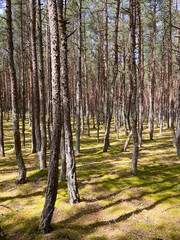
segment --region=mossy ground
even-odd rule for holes
[[[126,138],[121,128],[120,131],[120,138],[117,140],[112,128],[110,139],[111,146],[106,154],[102,152],[104,130],[101,125],[100,144],[96,140],[96,131],[91,128],[91,137],[87,137],[85,134],[81,136],[81,153],[76,156],[77,166],[77,176],[81,203],[76,205],[69,205],[67,188],[66,183],[59,183],[58,193],[55,210],[52,221],[52,232],[46,235],[39,234],[38,227],[44,203],[47,180],[47,170],[39,170],[39,164],[35,158],[35,154],[31,154],[30,133],[30,129],[27,123],[26,140],[26,147],[23,151],[23,155],[27,170],[28,183],[21,185],[15,185],[14,180],[18,173],[13,146],[13,138],[11,122],[5,122],[5,143],[6,157],[0,159],[0,225],[6,233],[9,239],[15,240],[50,239],[92,240],[149,239],[164,239],[169,240],[171,239],[180,240],[180,158],[176,157],[176,152],[172,145],[171,131],[166,129],[160,136],[158,127],[155,129],[154,140],[149,141],[148,129],[144,130],[143,139],[143,145],[140,149],[138,165],[138,173],[136,176],[132,175],[130,169],[131,165],[132,147],[132,143],[128,148],[127,152],[122,153],[121,150]]]

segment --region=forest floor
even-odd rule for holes
[[[158,239],[169,240],[171,239],[180,240],[180,159],[176,155],[176,151],[172,146],[172,138],[170,130],[165,129],[163,134],[159,134],[159,129],[155,128],[154,140],[150,142],[149,138],[148,129],[144,130],[143,139],[143,145],[140,149],[138,165],[138,174],[135,176],[131,174],[132,142],[125,153],[120,152],[125,141],[126,137],[121,128],[119,140],[116,139],[116,135],[112,133],[110,136],[110,142],[111,146],[107,153],[102,153],[104,128],[101,128],[100,139],[100,143],[96,143],[96,131],[91,128],[91,137],[87,137],[85,134],[81,136],[81,153],[76,155],[77,167],[77,176],[81,203],[74,205],[69,205],[67,187],[66,183],[59,183],[57,199],[54,213],[52,221],[52,232],[44,236],[38,232],[38,228],[44,203],[47,180],[47,170],[39,170],[39,164],[35,159],[35,154],[31,154],[30,141],[30,128],[28,127],[26,132],[27,138],[27,147],[23,151],[23,155],[27,169],[28,182],[23,185],[15,185],[14,180],[18,173],[13,146],[13,138],[11,122],[5,122],[5,143],[6,157],[0,157],[0,225],[7,235],[8,239],[15,240],[41,240],[60,239],[77,240],[109,240]]]

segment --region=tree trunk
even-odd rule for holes
[[[134,174],[137,172],[137,168],[138,154],[139,151],[138,146],[138,141],[137,122],[137,114],[136,105],[137,85],[136,66],[135,56],[136,40],[135,34],[136,28],[136,0],[130,0],[130,19],[131,39],[130,57],[131,75],[131,80],[130,78],[132,92],[131,109],[132,124],[133,144],[133,149],[132,162],[131,169]]]
[[[41,144],[40,125],[40,113],[39,90],[38,74],[37,69],[37,60],[36,41],[36,0],[31,0],[29,1],[30,15],[30,22],[31,42],[31,47],[32,67],[32,80],[33,94],[32,98],[34,111],[34,126],[35,132],[36,144],[37,160],[39,160],[39,153],[41,149]]]
[[[23,26],[23,0],[21,0],[20,10],[21,14],[21,76],[22,92],[22,146],[24,149],[25,145],[25,88],[24,71],[24,38],[23,31],[24,33]]]
[[[177,125],[176,138],[176,142],[177,156],[180,157],[180,77],[178,74],[177,85],[177,95],[178,99],[177,110]],[[177,56],[177,60],[179,64],[179,66],[180,66],[179,49],[179,29],[177,29],[177,48],[178,52]],[[179,21],[178,20],[179,13],[178,8],[178,0],[176,0],[176,23],[178,24]],[[180,71],[180,67],[179,68]]]
[[[8,50],[8,56],[9,70],[11,82],[11,90],[12,110],[13,125],[14,139],[14,143],[16,156],[17,164],[18,164],[19,176],[16,180],[16,183],[20,184],[26,182],[26,169],[22,155],[21,148],[21,144],[19,128],[18,104],[17,93],[17,84],[15,68],[14,64],[13,47],[13,40],[12,25],[11,6],[11,0],[6,0],[6,12],[7,30]]]
[[[153,0],[153,37],[152,42],[153,40],[152,53],[151,67],[150,82],[150,110],[149,114],[150,132],[150,140],[153,140],[154,124],[154,92],[156,69],[155,59],[156,43],[156,0]]]
[[[61,53],[60,57],[61,63],[61,78],[63,99],[64,119],[65,142],[66,157],[67,175],[68,192],[70,201],[70,204],[74,204],[79,202],[80,201],[77,184],[76,175],[76,166],[73,148],[72,133],[71,127],[70,108],[69,94],[68,81],[68,75],[67,54],[67,38],[65,25],[65,21],[63,18],[63,13],[62,8],[59,7],[62,6],[62,0],[58,0],[58,9],[59,25],[61,40]]]
[[[37,17],[38,35],[38,59],[39,67],[38,65],[39,74],[40,100],[40,107],[41,125],[41,142],[40,161],[40,169],[45,169],[46,167],[46,147],[47,143],[46,134],[46,114],[45,95],[45,80],[44,73],[43,56],[43,52],[42,33],[42,29],[41,10],[41,0],[38,0],[37,3]]]
[[[78,32],[79,33],[78,40],[78,64],[77,79],[77,83],[76,100],[76,134],[75,147],[75,151],[76,153],[80,153],[80,115],[82,100],[81,83],[82,74],[81,73],[81,69],[82,65],[81,62],[82,44],[82,22],[81,18],[82,0],[78,0],[78,5],[79,9],[78,20],[79,27]]]
[[[4,157],[5,156],[4,145],[4,137],[3,122],[3,115],[2,100],[2,80],[1,76],[2,77],[0,73],[0,145],[1,157]]]
[[[169,0],[169,44],[168,61],[168,81],[170,84],[170,113],[171,125],[173,140],[173,146],[176,147],[176,136],[174,122],[174,90],[174,86],[172,72],[172,11],[171,13],[172,5],[172,0]]]
[[[115,85],[118,73],[118,32],[119,14],[120,4],[120,0],[117,0],[116,20],[115,25],[115,57],[114,64],[113,75],[113,79],[111,84],[110,101],[108,104],[107,109],[107,115],[106,119],[105,134],[104,141],[103,152],[107,152],[109,145],[109,140],[110,128],[113,111],[113,105],[115,90]]]
[[[141,16],[141,1],[139,0],[137,0],[138,19],[138,72],[139,88],[139,127],[138,131],[139,143],[140,148],[142,145],[142,140],[143,122],[143,84],[142,67],[142,33]]]
[[[59,52],[58,24],[57,8],[56,4],[56,0],[49,0],[48,3],[49,17],[51,45],[51,52],[52,74],[52,112],[53,116],[52,133],[52,140],[50,158],[48,174],[48,183],[46,193],[46,198],[45,203],[42,214],[40,225],[40,232],[44,234],[49,232],[50,228],[50,223],[53,215],[55,202],[56,200],[58,184],[58,167],[60,148],[61,122],[60,101],[60,84],[59,79],[60,77],[59,68],[60,70]]]

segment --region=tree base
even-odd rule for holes
[[[15,184],[17,184],[18,185],[27,183],[27,179],[25,178],[26,179],[22,178],[16,178],[15,180]]]

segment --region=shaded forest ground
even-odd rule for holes
[[[149,141],[148,129],[145,129],[143,136],[144,137],[143,146],[140,150],[138,167],[139,171],[137,176],[133,176],[130,171],[132,143],[124,154],[120,152],[126,138],[121,128],[120,131],[120,139],[116,140],[115,134],[111,133],[111,146],[108,153],[102,153],[103,139],[104,132],[101,128],[100,143],[96,143],[96,134],[95,130],[91,130],[91,138],[84,135],[81,138],[81,154],[76,156],[78,182],[81,199],[81,203],[73,206],[69,205],[66,183],[59,183],[59,187],[55,210],[52,222],[53,231],[45,236],[39,234],[38,227],[44,202],[47,179],[47,171],[38,170],[39,164],[35,159],[35,154],[31,154],[30,143],[30,128],[26,130],[27,140],[27,148],[22,150],[27,169],[28,182],[24,185],[15,186],[14,181],[17,174],[17,168],[13,146],[13,138],[11,122],[5,122],[5,140],[6,158],[0,158],[0,225],[11,240],[32,239],[44,239],[94,240],[147,239],[164,239],[168,240],[173,239],[178,240],[180,238],[180,159],[176,156],[176,152],[172,145],[172,139],[170,130],[165,130],[161,136],[159,133],[159,128],[155,129],[154,141]]]

